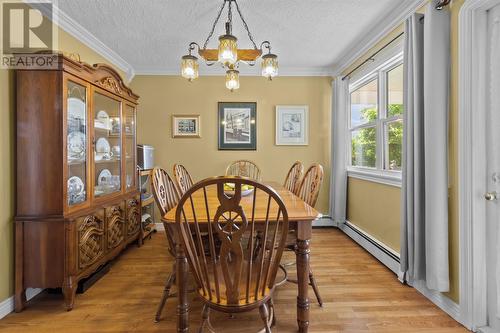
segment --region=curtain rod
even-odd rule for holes
[[[343,77],[342,80],[344,80],[350,76],[350,75],[356,71],[365,64],[370,61],[374,61],[373,57],[374,57],[391,44],[398,39],[403,35],[404,35],[404,32],[401,32],[400,34],[395,37],[385,45],[377,51],[371,55],[364,61],[359,65],[352,70]]]
[[[375,56],[388,46],[395,41],[405,33],[403,32],[397,36],[390,41],[384,46],[376,52],[374,53],[359,65],[343,77],[342,80],[344,80],[361,67],[369,61],[374,61],[373,57]],[[445,6],[448,6],[451,2],[451,0],[441,0],[436,4],[435,8],[438,10],[442,10]],[[420,19],[423,20],[423,17]]]

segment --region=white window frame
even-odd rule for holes
[[[388,133],[387,129],[389,124],[402,119],[402,115],[387,118],[387,102],[388,94],[387,75],[390,71],[403,63],[403,55],[401,43],[396,43],[396,45],[388,50],[385,54],[381,54],[380,58],[351,78],[351,82],[349,86],[349,101],[347,109],[347,138],[346,142],[348,146],[346,150],[347,156],[347,168],[348,176],[351,177],[394,186],[401,187],[402,174],[400,170],[393,170],[385,169],[384,166],[388,164]],[[374,80],[377,80],[378,87],[377,110],[378,115],[377,120],[356,126],[351,126],[351,110],[350,97],[352,92],[369,83]],[[371,127],[376,127],[376,167],[352,166],[352,131]]]

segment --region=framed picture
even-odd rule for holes
[[[172,115],[172,136],[175,138],[185,137],[188,138],[201,138],[200,123],[200,115]]]
[[[308,145],[309,126],[308,119],[308,105],[278,105],[276,108],[276,145]]]
[[[218,102],[218,120],[219,125],[218,146],[218,150],[256,150],[256,144],[257,140],[256,133],[256,102]]]

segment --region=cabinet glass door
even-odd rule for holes
[[[133,106],[127,104],[125,107],[124,120],[125,153],[125,159],[126,189],[130,190],[136,187],[137,170],[136,167],[136,142],[135,144],[136,139],[135,116],[136,118],[135,109]]]
[[[94,131],[94,196],[96,198],[121,191],[121,135],[122,131],[121,120],[121,102],[94,91],[93,97]]]
[[[87,140],[87,91],[86,87],[69,80],[67,82],[67,99],[66,101],[67,119],[67,200],[68,206],[73,206],[85,202],[87,199]]]

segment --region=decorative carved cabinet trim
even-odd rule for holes
[[[127,201],[127,237],[130,237],[136,234],[140,231],[141,224],[140,201],[136,198]]]
[[[42,70],[16,70],[17,109],[16,114],[17,129],[16,154],[17,158],[15,239],[15,310],[20,311],[24,308],[26,300],[25,292],[27,288],[62,288],[67,309],[72,309],[79,280],[91,275],[108,261],[117,256],[129,243],[142,240],[142,231],[140,225],[140,193],[137,188],[136,129],[137,96],[123,81],[118,73],[108,65],[100,64],[91,65],[78,61],[77,57],[57,55],[58,69]],[[103,138],[108,140],[109,145],[124,154],[98,155],[94,148],[95,142]]]
[[[124,235],[125,229],[125,220],[123,216],[123,212],[122,208],[118,206],[115,206],[110,208],[106,209],[107,231],[107,250],[112,249],[116,247],[122,243],[125,239]]]
[[[104,221],[93,215],[88,216],[77,221],[78,229],[78,259],[79,269],[82,270],[96,262],[104,253],[105,248],[104,243]]]
[[[97,84],[104,88],[116,92],[114,93],[120,94],[123,92],[122,91],[118,83],[113,77],[109,76],[95,82]]]

